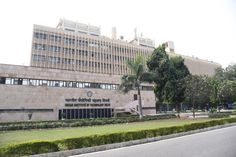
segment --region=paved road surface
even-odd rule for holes
[[[161,141],[144,144],[127,147],[116,149],[98,152],[80,155],[74,156],[75,157],[236,157],[236,125],[231,127],[225,128],[206,132],[175,138]]]

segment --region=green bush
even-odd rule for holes
[[[233,109],[236,110],[236,100],[233,104]]]
[[[32,122],[20,122],[4,123],[0,123],[0,131],[19,130],[39,129],[53,128],[66,127],[70,127],[89,126],[96,125],[115,124],[132,122],[147,121],[151,120],[166,119],[175,118],[177,117],[173,114],[166,114],[166,115],[146,116],[141,119],[137,116],[114,118],[105,118],[85,119],[74,120],[56,121],[52,121]]]
[[[236,115],[236,111],[235,111],[230,114],[232,115]]]
[[[209,112],[210,113],[216,113],[217,111],[217,109],[215,108],[211,108]]]
[[[226,118],[230,117],[231,113],[219,112],[215,113],[209,113],[208,117],[209,115],[209,118]]]
[[[58,145],[57,144],[52,142],[39,141],[37,142],[30,142],[18,144],[10,145],[1,149],[0,150],[0,155],[7,157],[14,156],[19,156],[30,155],[44,153],[59,151]]]
[[[96,135],[84,137],[65,139],[49,142],[31,142],[19,144],[11,145],[0,148],[0,156],[20,156],[27,155],[44,153],[53,152],[60,150],[65,150],[81,148],[96,146],[106,144],[116,143],[133,140],[142,139],[160,136],[167,135],[175,133],[184,132],[193,130],[200,129],[213,126],[220,125],[228,123],[234,123],[236,122],[236,118],[225,118],[227,119],[214,120],[206,122],[202,122],[198,123],[188,124],[181,126],[177,126],[155,129],[144,130],[138,131],[134,131],[118,133],[115,133],[103,135]]]

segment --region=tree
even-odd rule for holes
[[[225,71],[222,67],[218,67],[215,69],[215,73],[213,77],[214,77],[219,80],[223,81],[225,78]]]
[[[184,99],[185,83],[185,79],[189,74],[188,68],[184,65],[184,59],[181,57],[175,57],[169,58],[165,51],[165,45],[163,44],[156,48],[147,63],[147,65],[150,71],[156,74],[159,77],[155,77],[154,81],[155,85],[154,91],[159,103],[164,103],[162,102],[168,103],[175,104],[178,112],[179,113],[180,104]]]
[[[186,80],[186,85],[185,98],[185,102],[189,104],[191,104],[192,109],[193,113],[193,117],[195,118],[195,108],[196,108],[200,107],[196,105],[200,104],[204,104],[205,105],[209,103],[209,95],[208,97],[209,90],[207,82],[206,83],[207,77],[205,76],[191,75],[190,74]],[[206,107],[208,106],[201,106],[201,108]]]
[[[154,50],[154,51],[147,62],[147,66],[149,70],[150,71],[156,74],[159,77],[155,77],[153,81],[155,84],[154,91],[155,95],[157,98],[157,106],[163,104],[165,100],[165,95],[164,97],[165,92],[165,88],[166,84],[168,81],[170,73],[169,69],[170,67],[170,61],[168,56],[166,52],[165,51],[165,44],[163,44]]]
[[[235,98],[236,92],[236,81],[226,80],[221,83],[221,87],[219,92],[219,96],[221,100],[221,103],[226,104],[230,103],[231,104],[235,102],[236,100],[236,96]]]
[[[236,64],[232,64],[230,65],[224,69],[222,68],[217,68],[214,76],[208,78],[208,80],[209,88],[212,90],[209,92],[210,98],[210,103],[215,107],[220,104],[221,105],[225,104],[232,103],[235,101],[236,89]]]
[[[219,94],[218,92],[219,98],[221,105],[233,104],[236,100],[236,96],[235,98],[236,92],[236,64],[232,64],[222,70],[223,76],[220,83]],[[220,75],[219,74],[218,70],[216,73],[217,74],[216,76]]]
[[[230,65],[227,67],[226,67],[224,71],[225,75],[225,79],[231,80],[232,81],[236,81],[236,64],[232,64]]]
[[[142,81],[143,82],[150,82],[153,80],[154,74],[150,72],[146,72],[145,69],[145,64],[144,60],[142,56],[139,56],[133,60],[128,61],[127,64],[128,68],[130,69],[132,74],[128,75],[123,75],[121,79],[121,83],[119,87],[119,89],[125,93],[129,92],[131,90],[137,89],[138,95],[139,109],[139,114],[141,119],[143,115],[142,110],[142,106],[141,95],[140,90]]]
[[[222,82],[221,78],[217,77],[217,75],[216,75],[212,77],[209,77],[207,80],[209,87],[210,91],[209,93],[210,105],[214,107],[217,107],[217,104],[220,104],[220,97],[219,95],[221,86],[221,82]]]
[[[188,69],[186,65],[184,64],[184,60],[182,57],[178,56],[179,57],[174,57],[170,58],[170,71],[168,81],[166,84],[165,90],[166,94],[165,95],[165,99],[170,103],[175,105],[178,115],[179,118],[180,109],[180,105],[185,99],[186,80],[187,76],[190,74]]]

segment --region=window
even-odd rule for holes
[[[0,84],[5,84],[6,80],[6,78],[4,77],[0,77]]]
[[[76,82],[72,82],[72,87],[77,87],[77,83]]]
[[[43,86],[47,86],[47,80],[43,80],[42,83]]]
[[[110,88],[114,90],[115,88],[116,90],[116,85],[111,85],[112,87]]]
[[[106,87],[106,85],[105,84],[101,84],[100,88],[101,87],[103,89],[107,88]]]
[[[22,85],[23,83],[23,79],[19,78],[18,79],[18,85]]]
[[[80,82],[79,81],[79,86],[77,87],[81,88],[84,88],[84,84]]]
[[[35,85],[35,80],[30,79],[29,81],[29,85],[33,85],[31,86]]]
[[[46,45],[44,44],[36,44],[36,42],[33,46],[35,50],[46,50]]]
[[[6,84],[11,84],[11,78],[6,78]]]
[[[28,85],[28,79],[23,79],[22,84],[23,85]]]
[[[49,36],[50,40],[54,41],[55,40],[55,36],[53,35],[51,35]]]
[[[61,83],[59,81],[55,81],[55,87],[59,87],[59,83]]]
[[[86,88],[90,88],[90,83],[84,83],[84,87]]]
[[[40,39],[45,39],[43,40],[47,39],[47,35],[43,33],[35,32],[34,35],[35,38]]]
[[[90,86],[92,88],[100,88],[100,85],[97,83],[91,83]]]
[[[55,36],[55,41],[56,41],[60,42],[61,40],[61,36]]]
[[[63,87],[63,81],[60,81],[59,84],[60,87]]]
[[[72,82],[66,82],[67,86],[68,87],[72,87]]]
[[[53,85],[52,86],[53,81],[47,81],[47,86],[51,87],[50,86],[52,87]]]

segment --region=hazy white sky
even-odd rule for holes
[[[144,36],[155,40],[156,46],[168,40],[174,41],[176,52],[180,54],[197,57],[203,59],[207,59],[219,63],[225,67],[232,62],[236,63],[236,0],[0,0],[0,63],[25,65],[29,65],[30,61],[30,56],[32,37],[33,24],[46,25],[44,26],[56,27],[60,18],[64,18],[101,27],[102,35],[111,36],[111,27],[116,26],[118,36],[123,35],[126,41],[134,38],[134,28],[137,27],[138,34],[143,33]]]

